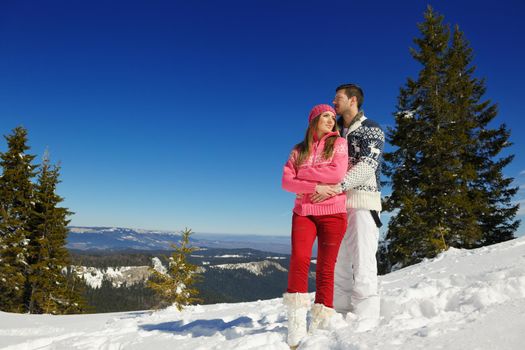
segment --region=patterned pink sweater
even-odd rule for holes
[[[334,151],[331,159],[324,159],[322,155],[326,139],[333,135],[339,136],[336,132],[332,132],[325,135],[322,139],[315,142],[312,153],[307,160],[297,168],[295,162],[299,152],[295,148],[291,153],[287,162],[284,167],[282,179],[282,187],[287,191],[299,194],[305,194],[301,198],[297,197],[293,211],[297,214],[302,216],[315,215],[313,216],[327,215],[341,213],[346,213],[346,196],[344,192],[319,203],[312,203],[310,194],[314,194],[317,183],[336,184],[341,182],[347,172],[348,162],[348,145],[344,138],[338,137],[334,145]]]

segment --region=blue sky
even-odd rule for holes
[[[398,91],[408,77],[416,77],[420,67],[408,54],[427,3],[423,1],[256,1],[0,1],[0,131],[4,136],[19,124],[28,128],[32,153],[42,155],[47,146],[53,161],[62,163],[62,184],[58,187],[67,207],[74,211],[72,226],[112,226],[172,230],[189,227],[198,232],[288,235],[293,196],[279,188],[282,168],[292,146],[304,136],[309,108],[318,103],[331,103],[336,85],[354,81],[365,89],[365,113],[385,127],[392,124]],[[495,123],[506,123],[511,130],[514,144],[508,151],[517,157],[504,171],[522,187],[516,201],[525,201],[525,125],[522,121],[525,40],[522,21],[525,5],[522,1],[434,1],[429,3],[451,23],[460,25],[475,52],[476,76],[487,78],[486,98],[498,103],[500,112]],[[3,140],[0,151],[7,149]]]

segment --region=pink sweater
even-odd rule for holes
[[[335,131],[327,134],[320,140],[314,143],[312,154],[296,169],[295,162],[299,152],[295,149],[292,151],[287,162],[284,167],[282,182],[282,187],[287,191],[299,194],[306,194],[300,198],[296,198],[293,211],[297,214],[303,216],[313,215],[317,216],[322,215],[328,215],[340,213],[346,213],[346,196],[344,192],[319,203],[312,203],[310,195],[314,193],[317,183],[335,184],[340,183],[346,174],[348,165],[348,145],[344,138],[338,137],[334,145],[334,151],[331,159],[324,159],[322,154],[324,149],[325,141],[329,136],[338,135]]]

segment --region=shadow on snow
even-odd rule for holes
[[[249,317],[243,316],[226,323],[223,319],[198,320],[185,324],[181,320],[172,322],[168,322],[157,324],[149,324],[138,326],[145,331],[158,331],[172,333],[180,335],[190,335],[193,337],[210,337],[219,332],[228,339],[233,339],[242,336],[270,332],[274,332],[285,333],[285,327],[281,326],[277,327],[267,327]],[[255,327],[254,323],[259,325],[259,327]]]

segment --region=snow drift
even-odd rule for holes
[[[473,250],[450,249],[436,258],[392,273],[380,278],[381,304],[381,322],[379,328],[366,332],[357,332],[357,325],[352,323],[345,327],[331,331],[322,331],[306,340],[299,349],[522,349],[525,341],[525,236],[505,243]],[[285,312],[280,298],[246,303],[191,306],[180,312],[173,308],[157,311],[151,311],[68,316],[0,314],[0,346],[4,349],[215,349],[289,349],[285,342],[286,329]]]

